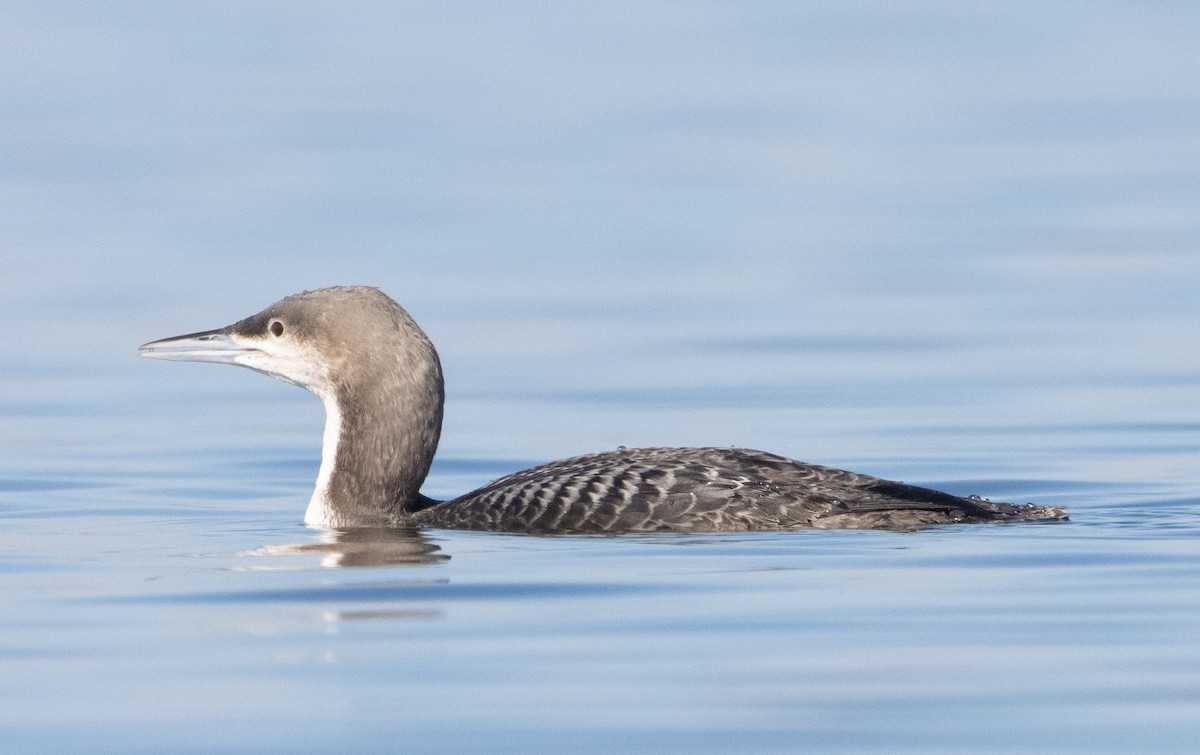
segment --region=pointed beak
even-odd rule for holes
[[[220,329],[151,341],[139,347],[139,355],[147,358],[177,361],[207,362],[222,364],[240,364],[237,358],[259,351],[256,348],[238,343]]]

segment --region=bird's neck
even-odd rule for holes
[[[326,425],[323,438],[322,459],[316,486],[305,516],[306,525],[320,527],[387,526],[404,522],[410,514],[427,502],[419,492],[434,457],[441,430],[443,395],[441,372],[435,358],[419,371],[393,379],[363,381],[368,390],[354,390],[344,385],[320,394],[326,409]]]

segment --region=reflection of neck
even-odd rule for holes
[[[305,515],[306,525],[324,527],[391,525],[404,521],[408,513],[421,506],[420,488],[432,462],[440,435],[443,401],[441,370],[434,352],[401,376],[399,368],[384,373],[377,379],[357,381],[358,391],[345,384],[321,396],[326,410],[326,425],[323,438],[322,459],[315,490]]]
[[[449,555],[440,553],[440,547],[431,543],[415,528],[399,526],[395,527],[363,527],[340,530],[326,530],[318,535],[315,542],[267,546],[255,551],[255,555],[288,556],[303,554],[317,554],[322,556],[321,566],[330,567],[412,566],[436,563],[450,559]],[[405,612],[397,615],[410,615]]]

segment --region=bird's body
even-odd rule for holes
[[[500,479],[455,500],[435,504],[416,513],[416,521],[447,528],[546,533],[689,532],[776,530],[811,528],[871,528],[906,529],[932,524],[965,523],[1036,518],[1047,511],[1040,507],[993,503],[974,497],[966,498],[747,449],[719,448],[636,448],[586,455],[540,465]]]
[[[357,286],[322,289],[288,297],[258,314],[222,329],[155,341],[140,347],[144,356],[185,361],[207,361],[242,365],[309,389],[323,399],[327,416],[321,467],[305,519],[310,526],[339,527],[422,524],[433,527],[539,533],[694,532],[836,528],[907,529],[934,524],[1063,519],[1067,514],[1060,508],[994,503],[975,497],[966,498],[750,450],[717,448],[665,448],[623,449],[557,461],[515,473],[451,501],[435,501],[419,494],[439,440],[444,396],[441,367],[432,343],[401,307],[377,289]]]

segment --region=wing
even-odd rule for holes
[[[695,448],[624,449],[552,462],[504,477],[460,498],[420,511],[417,521],[437,527],[539,533],[688,532],[767,530],[810,528],[882,528],[903,529],[932,524],[1019,518],[1055,518],[1039,507],[1019,507],[966,498],[745,449]]]

